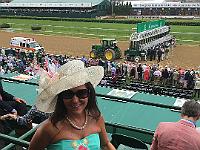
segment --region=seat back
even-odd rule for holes
[[[120,134],[114,133],[116,134],[112,134],[112,138],[111,142],[116,149],[118,148],[120,144],[130,147],[135,149],[148,150],[148,148],[146,144],[140,140],[133,137],[125,136],[127,135]]]

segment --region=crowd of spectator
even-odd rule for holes
[[[85,18],[90,18],[96,15],[96,13],[98,13],[96,8],[92,7],[86,8],[67,8],[63,7],[65,8],[53,8],[55,9],[49,8],[15,8],[2,8],[0,11],[2,14],[6,15],[10,14],[18,16],[18,15],[23,16],[34,16],[53,17],[51,16],[57,17],[61,17],[80,18],[87,17]]]
[[[115,82],[117,78],[123,76],[127,80],[131,82],[135,81],[152,83],[156,85],[166,86],[171,87],[194,90],[196,95],[200,96],[199,92],[200,88],[200,70],[189,69],[181,68],[173,68],[169,66],[161,66],[157,63],[150,65],[143,63],[138,63],[127,61],[122,62],[112,61],[105,61],[101,59],[95,59],[87,58],[84,56],[80,57],[76,57],[64,55],[58,55],[50,54],[43,52],[39,52],[34,54],[33,52],[25,53],[26,52],[15,51],[9,48],[9,51],[5,50],[2,50],[0,56],[0,73],[1,75],[8,72],[17,72],[23,74],[27,74],[33,76],[37,75],[38,71],[41,67],[47,70],[52,70],[56,71],[60,66],[73,59],[79,59],[83,61],[87,66],[95,65],[99,65],[104,67],[106,76],[110,76],[112,81]]]
[[[47,72],[54,71],[56,72],[58,68],[69,61],[69,60],[78,59],[84,62],[86,66],[94,66],[99,65],[104,67],[105,75],[100,84],[107,86],[108,79],[111,80],[112,84],[118,84],[117,82],[118,78],[124,78],[124,83],[123,87],[131,85],[131,87],[135,83],[142,83],[143,85],[151,83],[157,86],[169,87],[185,89],[186,90],[191,90],[194,92],[194,96],[200,97],[200,70],[189,69],[179,68],[173,68],[169,66],[161,66],[157,63],[152,65],[149,65],[145,63],[138,63],[126,61],[122,62],[112,61],[107,61],[100,59],[95,59],[87,58],[84,56],[80,57],[76,57],[64,55],[58,55],[50,54],[43,52],[39,52],[35,53],[31,52],[27,52],[11,49],[4,50],[2,47],[0,55],[0,75],[2,75],[11,72],[25,74],[32,76],[37,76],[40,69],[41,68],[45,69]],[[28,126],[36,119],[39,123],[46,119],[50,114],[41,113],[34,105],[27,114],[23,114],[19,116],[14,113],[8,114],[0,116],[0,121],[4,123],[8,117],[13,122],[21,127]],[[153,87],[153,91],[159,93],[158,89],[162,89],[159,87]],[[183,90],[179,93],[175,92],[173,94],[179,95],[184,92]],[[187,95],[192,94],[187,92],[183,98],[187,98]],[[165,93],[164,89],[161,93]],[[190,95],[188,99],[192,98]],[[17,127],[13,127],[14,130]],[[3,128],[5,127],[3,123]],[[16,131],[21,131],[17,129]]]
[[[106,68],[106,74],[113,76],[123,75],[124,76],[129,77],[133,80],[136,80],[150,82],[154,82],[155,84],[162,85],[176,86],[178,88],[193,89],[195,84],[195,80],[199,79],[199,73],[192,69],[176,68],[172,68],[168,66],[163,67],[158,64],[148,65],[144,63],[145,64],[136,64],[132,62],[125,62],[121,64],[119,64],[108,62]]]

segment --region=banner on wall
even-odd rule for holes
[[[108,93],[107,94],[107,95],[119,97],[124,98],[131,98],[137,93],[139,92],[129,91],[131,90],[124,90],[114,89]]]
[[[173,106],[182,107],[183,105],[183,104],[188,100],[184,99],[177,98],[174,104],[173,105]]]
[[[188,99],[178,98],[177,98],[174,104],[173,105],[173,106],[182,107],[185,102],[189,100]],[[200,101],[197,102],[200,103]]]
[[[21,75],[18,75],[10,78],[17,80],[23,81],[27,81],[33,78],[32,77],[32,76],[27,75],[23,74],[19,74]]]

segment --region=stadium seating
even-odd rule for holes
[[[111,138],[112,137],[111,143],[115,146],[115,148],[119,150],[120,149],[133,149],[148,150],[148,149],[147,145],[140,140],[133,137],[125,136],[127,135],[120,134],[114,133],[116,134],[112,134]],[[123,145],[122,147],[124,148],[120,148],[121,146],[122,145]],[[128,147],[130,148],[126,148],[124,147]]]
[[[126,79],[122,76],[118,78],[115,82],[112,81],[112,77],[110,76],[105,76],[104,78],[106,81],[106,85],[101,85],[100,83],[100,86],[104,86],[113,88],[122,89],[126,89],[131,90],[137,92],[141,92],[153,94],[158,95],[162,95],[169,96],[177,98],[181,98],[190,99],[193,97],[193,90],[184,89],[182,88],[178,88],[174,86],[167,86],[167,87],[159,85],[155,85],[151,83],[137,81],[133,81],[129,84],[126,83]]]

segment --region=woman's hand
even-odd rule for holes
[[[0,120],[16,120],[17,118],[17,114],[7,114],[2,116],[1,115]]]
[[[25,103],[26,105],[26,101],[20,98],[15,98],[15,102],[16,101],[20,103]]]
[[[16,120],[18,115],[16,114],[8,114],[8,118],[11,120]]]
[[[2,116],[0,116],[0,120],[6,120],[6,117],[8,116],[4,115]]]

